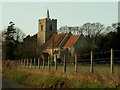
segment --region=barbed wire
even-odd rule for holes
[[[93,59],[97,61],[98,60],[110,60],[112,58],[100,58],[96,59]]]
[[[106,51],[102,52],[97,52],[93,53],[94,55],[97,54],[101,54],[110,53],[112,51]]]
[[[101,54],[110,53],[112,51],[103,51],[99,52],[93,52],[93,54]],[[82,55],[90,55],[90,53],[85,53],[87,54],[79,54]],[[114,50],[114,52],[120,52],[120,50]]]
[[[95,52],[93,53],[94,55],[99,55],[100,54],[102,55],[102,54],[110,53],[111,51]],[[90,53],[86,53],[86,54],[78,54],[77,57],[88,56],[88,55],[91,55]],[[94,60],[104,60],[104,59],[110,59],[110,58],[100,58],[101,56],[99,56],[98,58],[94,58]],[[41,58],[32,58],[30,59],[30,58],[28,60],[32,60],[33,61],[34,59],[37,60]],[[114,60],[117,60],[120,59],[120,57],[116,57],[115,55]],[[120,50],[114,50],[114,53],[116,53],[116,52],[120,52]],[[84,60],[90,60],[90,59],[83,58]],[[18,59],[18,60],[26,60],[25,58],[24,59]],[[14,60],[14,61],[17,61],[17,60]],[[81,58],[82,59],[82,58]],[[98,59],[99,58],[99,59]]]

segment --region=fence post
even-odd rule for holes
[[[57,70],[57,54],[55,57],[55,70]]]
[[[27,67],[27,59],[25,59],[25,67]]]
[[[38,57],[38,67],[40,70],[40,59]]]
[[[22,60],[24,59],[22,59],[21,58],[20,63],[21,68],[23,63]]]
[[[10,67],[10,60],[8,60],[10,59],[6,60],[6,62],[5,62],[7,67]]]
[[[27,65],[27,59],[25,59],[25,68]]]
[[[34,57],[34,68],[36,68],[36,59]]]
[[[90,72],[93,73],[93,51],[91,51],[91,63],[90,68]]]
[[[111,69],[111,73],[114,73],[114,66],[113,68],[114,62],[113,64],[114,58],[114,51],[115,50],[111,49],[111,60],[110,65],[111,63],[110,67]]]
[[[66,70],[66,56],[64,54],[64,60],[63,71],[65,74]]]
[[[32,68],[32,59],[30,59],[30,68]]]
[[[20,61],[20,67],[22,67],[22,58]]]
[[[18,60],[15,60],[17,67],[19,64]]]
[[[50,70],[50,57],[48,55],[48,70]]]
[[[75,72],[77,72],[77,54],[75,54]]]
[[[19,60],[17,60],[17,64],[19,67]]]
[[[21,68],[21,60],[19,58],[19,65]]]
[[[20,66],[20,58],[18,61],[18,65]]]
[[[28,57],[28,68],[30,65],[30,59]]]
[[[43,68],[45,68],[45,63],[43,58]]]
[[[24,67],[24,58],[22,61],[22,67]]]
[[[25,60],[27,60],[26,67],[28,67],[28,59]]]
[[[22,59],[22,67],[24,67],[24,59]]]
[[[24,66],[22,67],[25,67],[25,59],[23,59]]]

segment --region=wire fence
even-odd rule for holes
[[[119,71],[117,70],[120,63],[120,50],[115,50],[111,49],[111,51],[97,52],[95,52],[91,51],[91,53],[83,54],[76,54],[73,56],[69,56],[69,57],[65,55],[64,54],[64,58],[60,59],[56,59],[57,57],[52,60],[50,57],[46,57],[48,58],[46,60],[42,58],[25,59],[17,60],[12,61],[13,64],[14,62],[14,66],[17,66],[23,68],[29,68],[44,69],[60,71],[65,72],[63,73],[70,72],[74,72],[78,73],[76,72],[88,71],[92,73],[98,70],[99,72],[103,72],[104,70],[104,72],[109,71],[110,73],[114,73]],[[3,61],[4,65],[5,65],[9,67],[9,66],[13,67],[12,63],[11,65],[11,60],[5,60]]]

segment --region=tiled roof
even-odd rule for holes
[[[65,44],[64,47],[71,47],[76,41],[79,37],[79,35],[72,35]]]
[[[47,48],[58,47],[61,42],[65,37],[68,33],[64,33],[66,34],[53,34],[44,45],[44,48]],[[53,43],[54,43],[54,44],[53,45]]]

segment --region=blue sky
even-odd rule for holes
[[[28,34],[32,35],[36,34],[38,31],[38,19],[46,18],[45,17],[46,13],[45,13],[46,8],[49,8],[50,12],[50,17],[52,18],[56,18],[58,21],[57,26],[58,24],[58,28],[62,26],[80,26],[87,22],[99,22],[105,25],[110,25],[114,22],[117,22],[118,20],[118,3],[116,2],[73,2],[75,3],[71,2],[34,2],[3,2],[2,5],[2,28],[3,28],[7,27],[9,22],[12,21],[15,23],[17,27],[19,27],[27,36]]]

